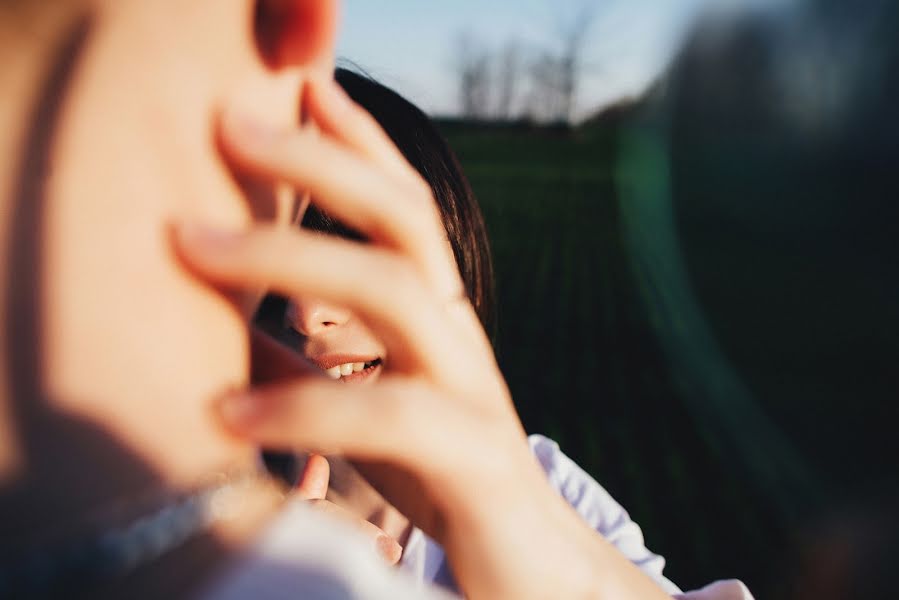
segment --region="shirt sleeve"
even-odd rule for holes
[[[717,581],[699,590],[684,593],[662,574],[665,564],[664,558],[649,551],[646,547],[641,529],[601,485],[561,451],[557,443],[543,436],[531,435],[528,440],[532,450],[545,472],[550,483],[583,518],[586,522],[611,543],[634,564],[655,581],[668,593],[678,600],[753,600],[753,596],[742,582],[735,580]]]
[[[665,564],[664,558],[648,550],[645,545],[642,530],[602,486],[561,451],[557,443],[543,436],[533,435],[528,437],[530,446],[545,472],[550,483],[583,518],[587,523],[620,551],[629,560],[655,581],[669,594],[681,593],[680,589],[662,574]]]
[[[753,596],[745,585],[741,582],[737,580],[721,580],[713,583],[699,590],[673,595],[676,600],[754,600]]]

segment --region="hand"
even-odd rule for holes
[[[307,111],[323,133],[316,136],[306,129],[276,133],[226,115],[222,133],[223,145],[233,161],[249,173],[308,191],[322,209],[368,237],[368,246],[296,230],[284,231],[262,225],[240,232],[221,233],[197,227],[181,228],[177,240],[180,253],[197,274],[216,285],[240,288],[268,286],[287,296],[314,296],[360,314],[387,347],[388,360],[381,378],[373,386],[350,386],[306,375],[225,397],[218,407],[224,423],[233,432],[270,448],[305,448],[348,456],[391,503],[444,546],[460,586],[469,597],[577,597],[640,598],[665,597],[659,589],[598,536],[552,491],[533,457],[486,338],[470,305],[461,299],[461,283],[444,243],[445,235],[429,188],[406,162],[369,115],[351,103],[332,82],[310,83],[305,100]]]
[[[370,540],[377,553],[389,564],[394,565],[401,559],[403,550],[399,543],[385,532],[368,521],[326,499],[329,484],[330,472],[330,466],[328,461],[325,457],[318,454],[309,454],[294,493],[309,502],[312,507],[332,517],[347,523]]]
[[[372,545],[378,554],[391,565],[397,564],[402,556],[403,549],[397,540],[381,529],[353,512],[326,499],[330,484],[330,461],[320,454],[307,454],[301,473],[294,487],[293,493],[299,497],[308,501],[311,506],[348,524],[372,541]],[[297,354],[258,329],[252,328],[250,338],[253,361],[251,366],[252,380],[257,383],[276,381],[280,378],[302,376],[321,376],[320,370],[310,363],[297,359]]]

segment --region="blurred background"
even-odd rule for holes
[[[724,1],[682,0],[514,0],[380,3],[346,0],[341,55],[431,112],[457,152],[481,202],[493,244],[499,309],[496,351],[527,430],[549,435],[623,504],[644,530],[648,547],[668,558],[667,576],[686,589],[718,578],[741,577],[759,598],[894,598],[890,580],[899,556],[897,400],[899,393],[899,120],[894,109],[899,93],[899,3],[886,0]]]

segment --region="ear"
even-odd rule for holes
[[[277,69],[294,66],[310,67],[329,73],[333,68],[333,56],[338,10],[337,0],[257,0],[254,18],[254,28],[257,44],[264,59],[271,68]]]

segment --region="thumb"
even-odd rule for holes
[[[302,498],[306,500],[317,500],[324,499],[328,489],[330,474],[330,466],[326,458],[319,454],[310,454],[306,462],[305,466],[296,486],[296,493]]]

